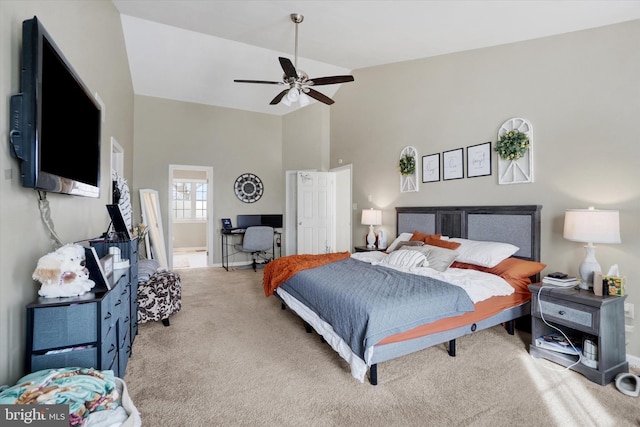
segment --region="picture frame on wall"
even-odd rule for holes
[[[491,142],[487,142],[478,144],[467,147],[467,176],[468,178],[484,176],[488,176],[492,174],[491,155]]]
[[[464,178],[464,152],[463,148],[460,148],[452,150],[444,151],[443,154],[442,169],[443,167],[443,180],[451,180]]]
[[[422,183],[432,182],[436,182],[440,181],[440,153],[436,153],[434,154],[426,155],[422,157]]]

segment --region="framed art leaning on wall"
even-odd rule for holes
[[[434,153],[436,154],[426,155],[422,157],[422,181],[423,183],[440,181],[440,153]]]

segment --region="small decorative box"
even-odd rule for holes
[[[603,282],[605,294],[612,296],[623,296],[624,294],[625,277],[613,276],[603,276]]]

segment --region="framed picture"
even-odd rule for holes
[[[448,180],[459,179],[464,178],[464,171],[463,156],[464,158],[463,148],[458,148],[460,149],[456,149],[443,152],[443,180]]]
[[[436,154],[426,155],[422,157],[422,181],[423,183],[440,181],[440,153],[434,153]]]
[[[467,147],[467,178],[491,175],[491,142],[487,142]]]

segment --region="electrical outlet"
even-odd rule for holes
[[[634,304],[632,303],[625,303],[624,306],[624,313],[625,317],[632,319],[634,319]]]

